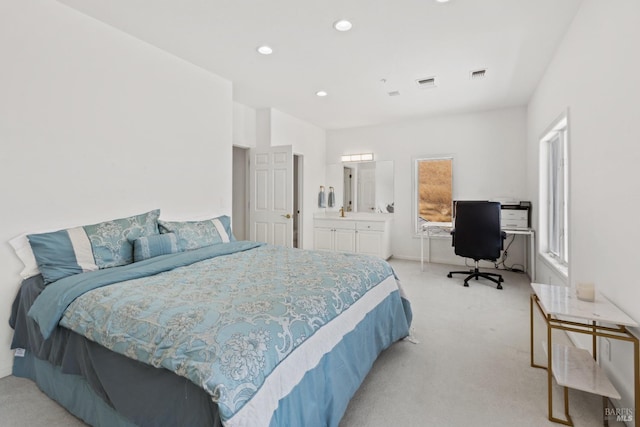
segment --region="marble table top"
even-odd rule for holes
[[[593,302],[583,301],[578,299],[575,293],[575,289],[566,286],[531,283],[531,285],[542,306],[543,310],[548,314],[598,322],[637,327],[638,323],[613,304],[608,299],[597,291]]]

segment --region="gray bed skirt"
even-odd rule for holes
[[[63,373],[60,367],[54,366],[48,362],[36,358],[30,352],[26,352],[24,357],[14,357],[13,375],[33,380],[44,393],[64,407],[74,415],[91,425],[95,425],[119,427],[134,427],[135,425],[121,416],[111,407],[104,402],[93,390],[86,380],[82,376]]]

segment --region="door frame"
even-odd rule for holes
[[[293,195],[294,199],[294,214],[296,218],[294,222],[294,248],[303,248],[304,236],[304,178],[304,158],[302,154],[293,153],[294,169],[294,174],[293,178],[294,186],[294,191]]]

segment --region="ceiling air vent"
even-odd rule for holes
[[[433,77],[424,78],[416,80],[417,85],[421,88],[431,88],[436,87],[436,80],[435,76]]]
[[[477,70],[474,70],[470,72],[470,79],[472,80],[476,80],[483,79],[486,75],[487,70],[485,69],[481,69]]]
[[[400,94],[400,92],[398,91],[390,91],[392,92],[388,92],[388,96],[399,96]]]

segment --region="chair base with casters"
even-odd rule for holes
[[[504,281],[501,274],[496,273],[480,272],[479,270],[478,261],[475,261],[475,268],[470,270],[464,271],[453,271],[448,273],[447,277],[451,279],[453,274],[465,274],[469,275],[464,279],[464,286],[467,287],[469,286],[468,281],[474,278],[477,280],[481,277],[489,280],[497,284],[497,289],[503,289],[501,282],[505,282]]]

